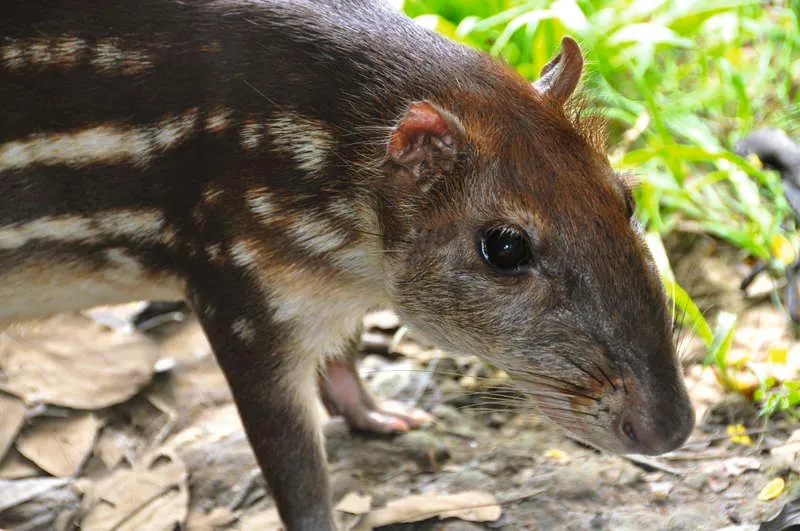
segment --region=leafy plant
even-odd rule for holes
[[[727,361],[736,317],[722,313],[713,329],[692,300],[675,282],[660,237],[673,230],[711,234],[741,249],[744,254],[767,263],[771,272],[780,275],[793,258],[800,243],[795,235],[795,219],[782,193],[778,175],[763,171],[755,161],[742,159],[730,151],[734,142],[753,129],[769,124],[800,133],[800,0],[769,5],[757,0],[706,0],[702,2],[670,0],[404,0],[401,7],[417,21],[453,39],[484,50],[510,63],[523,75],[533,79],[555,50],[563,34],[575,36],[588,52],[586,84],[594,110],[606,117],[609,124],[612,163],[620,170],[637,174],[637,214],[646,226],[651,250],[664,255],[659,264],[667,291],[682,322],[694,329],[707,346],[706,364],[714,366],[721,384],[732,389]],[[770,394],[769,387],[762,388],[765,410],[789,407],[796,396],[796,387]]]

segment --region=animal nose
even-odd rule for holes
[[[687,407],[677,414],[668,410],[656,410],[649,415],[644,415],[632,409],[621,414],[616,426],[617,436],[627,453],[654,455],[665,453],[678,448],[683,445],[688,438],[694,426],[694,412],[691,407]]]

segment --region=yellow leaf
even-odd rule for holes
[[[770,250],[773,256],[781,263],[786,266],[792,263],[797,258],[797,253],[789,239],[780,234],[774,234],[770,240]]]
[[[786,364],[788,355],[788,348],[769,347],[767,354],[767,360],[770,362],[780,364]]]
[[[752,445],[753,441],[746,432],[745,426],[741,424],[734,425],[728,425],[725,432],[729,435],[731,442],[736,444],[747,445]]]
[[[777,477],[767,483],[758,494],[757,499],[760,501],[769,501],[776,498],[784,491],[785,483],[783,479],[779,477]]]

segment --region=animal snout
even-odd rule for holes
[[[642,404],[631,404],[622,411],[615,423],[615,434],[627,453],[654,455],[662,454],[681,447],[687,440],[693,428],[695,420],[694,410],[686,396],[672,402],[646,406]]]

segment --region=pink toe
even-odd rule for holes
[[[408,431],[410,427],[406,421],[396,416],[375,411],[372,411],[367,414],[367,421],[369,426],[365,427],[370,431],[373,431],[383,433],[388,433]]]

